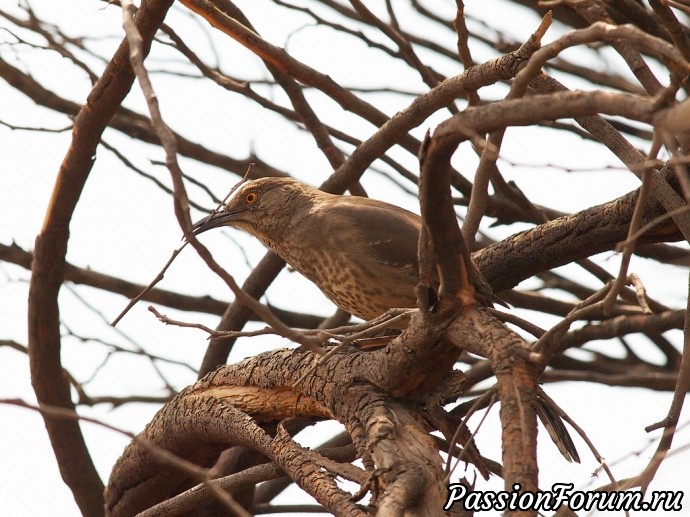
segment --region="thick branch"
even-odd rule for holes
[[[222,367],[187,389],[161,410],[144,432],[144,438],[195,463],[210,465],[222,448],[233,445],[249,447],[268,457],[289,474],[297,483],[331,511],[340,515],[354,511],[350,502],[348,507],[333,486],[321,486],[289,462],[295,444],[270,442],[247,418],[241,417],[241,425],[234,424],[240,411],[264,422],[288,417],[335,418],[346,425],[360,453],[370,451],[377,465],[386,469],[384,476],[390,500],[381,504],[397,508],[417,507],[423,512],[430,508],[441,509],[443,497],[440,458],[432,440],[405,408],[396,404],[376,386],[361,381],[376,372],[383,363],[375,359],[390,356],[407,357],[408,364],[417,363],[404,347],[398,346],[385,352],[368,353],[346,350],[336,354],[296,389],[295,381],[310,369],[315,356],[309,352],[281,350],[261,354],[236,365]],[[108,506],[113,515],[123,515],[134,509],[142,509],[172,495],[186,484],[183,473],[161,472],[154,459],[136,442],[129,446],[113,471],[107,492]],[[300,469],[319,470],[319,465],[303,461]],[[396,368],[399,362],[387,367]]]
[[[64,278],[65,258],[71,218],[93,164],[93,159],[103,131],[131,87],[134,77],[127,59],[128,45],[123,41],[88,97],[86,106],[78,113],[74,125],[72,144],[60,168],[43,226],[36,240],[29,296],[29,351],[32,382],[39,404],[74,409],[71,399],[69,383],[62,373],[60,350],[59,311],[57,301],[58,293]],[[83,514],[89,516],[97,516],[103,513],[102,483],[93,465],[77,421],[57,419],[44,414],[45,424],[64,480],[71,489]],[[137,26],[144,39],[147,53],[153,38],[173,0],[151,0],[143,5],[137,18]]]
[[[511,288],[533,275],[606,251],[614,250],[617,244],[626,239],[629,224],[638,196],[638,189],[612,201],[552,220],[516,234],[475,252],[473,257],[482,273],[497,293]],[[673,220],[668,219],[641,236],[639,243],[669,242],[684,239]],[[644,215],[645,225],[666,212],[659,203],[650,203]]]

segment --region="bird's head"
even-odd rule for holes
[[[263,241],[277,239],[300,206],[309,202],[307,192],[311,189],[290,178],[281,178],[267,177],[249,181],[241,186],[222,209],[197,222],[194,226],[194,234],[198,235],[208,230],[224,226],[230,226],[240,228],[254,235]]]

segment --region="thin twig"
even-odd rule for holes
[[[163,279],[166,272],[176,258],[188,243],[186,242],[173,251],[170,258],[152,281],[136,296],[129,301],[127,305],[115,319],[111,322],[111,326],[115,327],[119,322],[135,304],[139,302],[153,287]]]
[[[628,232],[628,237],[622,253],[621,262],[618,275],[612,285],[603,302],[604,314],[609,314],[620,292],[627,280],[627,275],[628,267],[634,250],[635,240],[630,237],[637,233],[642,224],[645,209],[650,196],[651,180],[653,169],[647,168],[642,173],[642,184],[640,188],[638,198],[633,213]],[[655,137],[651,148],[647,156],[648,160],[656,157],[662,145],[659,133],[655,131]]]
[[[478,398],[468,412],[456,430],[450,443],[450,447],[448,453],[448,461],[446,462],[444,482],[447,485],[455,469],[461,462],[474,441],[475,436],[476,436],[494,404],[497,397],[495,387],[494,387]],[[462,452],[457,458],[456,464],[450,467],[452,456],[451,451],[460,435],[464,427],[466,427],[469,419],[476,410],[484,404],[487,398],[490,398],[488,406],[476,428],[471,434],[465,444]]]

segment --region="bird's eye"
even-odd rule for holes
[[[253,204],[257,199],[257,194],[254,192],[250,192],[246,194],[245,199],[246,203],[251,204]]]

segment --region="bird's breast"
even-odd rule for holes
[[[319,248],[308,248],[295,253],[295,249],[276,251],[294,268],[318,286],[323,293],[340,308],[360,318],[368,320],[380,315],[393,307],[416,307],[415,289],[417,277],[409,266],[400,267],[396,265],[384,264],[357,255],[344,250],[334,253],[325,253]]]

